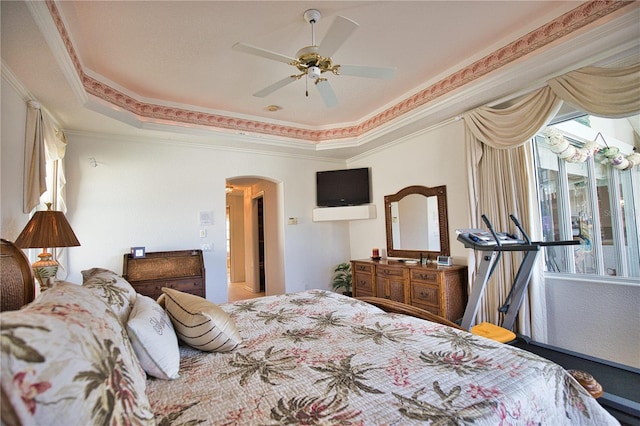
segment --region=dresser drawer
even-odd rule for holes
[[[403,278],[405,270],[401,268],[396,268],[384,266],[379,266],[376,270],[376,276],[382,278],[395,278],[393,277]]]
[[[353,272],[356,273],[358,272],[371,274],[373,269],[373,267],[371,264],[353,263]]]
[[[431,270],[427,270],[411,269],[411,281],[419,281],[426,282],[434,284],[438,284],[438,271]]]
[[[441,309],[440,302],[441,292],[439,286],[412,282],[411,285],[411,304],[421,307],[431,307],[436,309],[439,311]]]
[[[166,287],[187,293],[193,294],[201,297],[205,297],[205,292],[203,280],[200,278],[184,278],[182,279],[172,279],[163,281],[159,280],[131,282],[132,285],[137,292],[150,297],[156,300],[162,293],[162,288]]]
[[[356,296],[373,296],[373,286],[372,277],[370,274],[356,273],[354,276],[354,280],[353,284]]]

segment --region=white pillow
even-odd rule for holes
[[[178,377],[180,356],[177,338],[172,323],[167,314],[152,298],[139,294],[135,302],[127,323],[127,331],[135,352],[143,369],[150,375],[162,379],[174,379]]]
[[[235,324],[228,314],[215,304],[201,297],[168,288],[162,288],[163,293],[162,302],[172,321],[177,335],[183,342],[196,349],[213,352],[226,352],[235,349],[242,340]]]

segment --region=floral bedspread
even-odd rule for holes
[[[564,369],[551,362],[519,349],[433,323],[401,315],[387,314],[375,307],[332,292],[316,290],[277,296],[271,296],[221,305],[234,319],[244,340],[242,346],[229,353],[208,353],[181,346],[180,378],[170,381],[148,378],[147,391],[158,424],[273,425],[291,424],[382,425],[433,424],[438,425],[527,425],[531,424],[566,425],[590,424],[597,425],[618,424]]]

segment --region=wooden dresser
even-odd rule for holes
[[[399,261],[389,260],[352,260],[353,296],[374,296],[394,300],[421,308],[452,321],[459,320],[463,316],[467,300],[467,266],[459,265],[447,267],[440,267],[433,265],[407,264]]]
[[[124,254],[123,277],[135,288],[138,293],[157,299],[162,293],[162,287],[166,287],[200,296],[205,298],[205,269],[201,250],[185,250],[181,251],[149,252],[142,258],[135,258],[130,254]]]

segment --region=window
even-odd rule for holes
[[[564,154],[553,152],[546,138],[542,134],[536,137],[535,145],[538,176],[538,192],[544,242],[578,239],[581,244],[573,246],[553,246],[545,248],[545,266],[547,271],[556,272],[631,277],[640,277],[640,238],[639,234],[640,214],[640,165],[626,170],[617,169],[600,151],[583,162],[571,162],[560,159]],[[631,119],[605,119],[592,116],[584,116],[553,125],[574,148],[582,148],[588,143],[595,140],[601,148],[616,147],[624,157],[633,152],[634,137],[638,139],[637,128],[638,116]]]

